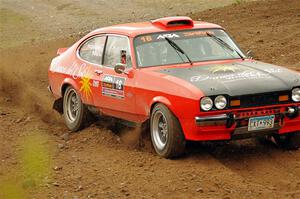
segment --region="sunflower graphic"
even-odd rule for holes
[[[219,66],[215,66],[210,69],[210,70],[212,73],[225,72],[230,72],[234,73],[239,70],[241,69],[237,67],[232,65],[217,65]]]
[[[90,97],[92,93],[90,79],[91,81],[91,76],[87,75],[87,76],[82,77],[80,81],[81,87],[80,86],[80,91],[83,92],[84,95],[88,98]]]

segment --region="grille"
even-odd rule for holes
[[[238,107],[230,107],[233,108],[238,108],[255,107],[260,106],[273,105],[290,103],[291,101],[290,95],[290,91],[282,91],[280,92],[269,93],[250,95],[246,95],[242,96],[232,97],[231,100],[239,100],[241,101],[241,105]],[[287,101],[280,102],[278,97],[282,95],[287,95],[289,96],[289,100]]]

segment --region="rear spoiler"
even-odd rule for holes
[[[59,48],[57,51],[57,55],[60,55],[65,52],[68,48]]]

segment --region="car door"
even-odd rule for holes
[[[119,74],[114,71],[115,65],[120,63],[126,65],[126,71],[132,70],[132,66],[130,49],[130,45],[129,38],[125,36],[115,35],[108,35],[105,47],[103,62],[103,68],[101,69],[103,73],[101,79],[101,94],[98,99],[100,104],[103,111],[113,116],[129,120],[135,120],[136,114],[135,103],[134,82],[134,74],[130,75],[124,74],[125,73]]]

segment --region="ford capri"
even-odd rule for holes
[[[78,131],[85,127],[91,112],[106,115],[136,124],[149,123],[153,147],[159,156],[170,158],[178,157],[184,153],[187,141],[225,141],[255,137],[272,137],[276,143],[289,149],[298,149],[300,145],[300,74],[287,68],[261,62],[255,60],[243,52],[237,44],[221,26],[201,21],[194,21],[188,17],[166,17],[147,22],[116,25],[95,30],[85,36],[69,48],[61,48],[57,51],[58,56],[53,59],[48,71],[49,81],[49,89],[55,97],[54,108],[63,115],[66,125],[71,131]]]

